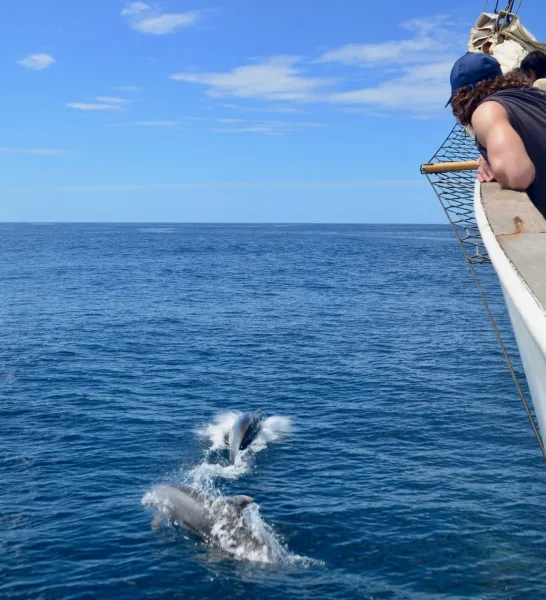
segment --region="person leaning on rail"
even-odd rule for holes
[[[521,72],[510,72],[503,76],[499,62],[492,56],[482,53],[467,53],[456,61],[451,72],[451,84],[452,94],[449,101],[456,119],[464,126],[471,126],[482,158],[479,160],[478,181],[483,182],[495,180],[506,188],[527,192],[531,200],[542,214],[546,216],[546,91],[531,87]]]
[[[529,85],[546,91],[546,53],[539,51],[533,51],[526,56],[522,61],[520,66],[520,70],[525,77]]]

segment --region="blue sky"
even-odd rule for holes
[[[20,0],[0,3],[0,57],[3,82],[0,102],[0,221],[29,221],[402,222],[444,222],[443,212],[419,172],[419,165],[429,159],[454,123],[449,111],[443,108],[449,93],[448,79],[451,63],[464,52],[469,30],[484,5],[478,0],[371,3],[360,0],[170,0],[131,2],[119,0]],[[546,39],[546,29],[539,1],[526,0],[521,18],[539,39]]]

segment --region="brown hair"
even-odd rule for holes
[[[488,79],[481,81],[473,86],[463,86],[456,92],[452,99],[451,103],[454,115],[463,126],[470,125],[473,113],[481,102],[494,93],[506,89],[530,87],[521,71],[512,71],[504,75],[501,75],[493,79]]]

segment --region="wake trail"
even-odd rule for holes
[[[198,429],[196,434],[210,442],[202,462],[190,470],[180,474],[181,483],[188,485],[208,498],[207,503],[211,506],[226,499],[215,482],[219,479],[234,480],[251,471],[254,456],[265,449],[268,445],[283,439],[291,430],[291,421],[288,417],[277,415],[262,419],[260,431],[250,446],[237,454],[234,464],[230,464],[227,457],[228,445],[227,441],[229,432],[241,413],[234,411],[217,414],[212,422]],[[290,552],[281,536],[268,524],[262,519],[258,504],[254,502],[242,510],[239,522],[231,521],[220,513],[213,528],[213,537],[206,544],[218,547],[238,560],[305,567],[324,563]],[[141,504],[156,511],[152,524],[153,529],[174,525],[168,518],[171,507],[167,499],[154,488],[144,494]],[[240,535],[241,525],[251,532],[251,540]]]

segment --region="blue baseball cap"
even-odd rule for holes
[[[481,81],[488,79],[492,79],[502,74],[501,66],[497,60],[491,55],[480,52],[468,52],[456,61],[451,71],[450,79],[451,87],[451,96],[446,106],[447,107],[450,103],[457,90],[464,86],[477,84]]]

